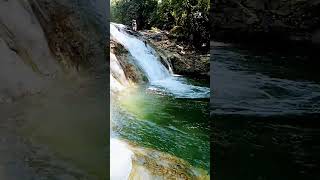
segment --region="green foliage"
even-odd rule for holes
[[[121,24],[131,25],[131,23],[133,19],[137,20],[138,27],[141,29],[146,28],[150,28],[151,24],[157,8],[157,1],[153,0],[113,0],[111,6],[111,20],[114,22],[123,23]]]
[[[111,9],[111,17],[112,21],[128,25],[131,25],[132,19],[137,19],[138,29],[149,29],[152,27],[156,27],[165,30],[170,30],[175,27],[182,27],[182,31],[179,30],[179,40],[191,43],[197,48],[203,50],[203,49],[207,50],[209,47],[209,14],[210,0],[112,0]],[[206,46],[202,47],[204,43]]]

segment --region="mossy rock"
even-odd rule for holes
[[[174,26],[169,32],[170,36],[177,38],[182,37],[184,36],[183,31],[184,33],[184,30],[182,26]]]

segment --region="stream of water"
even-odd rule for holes
[[[122,156],[122,161],[126,163],[132,154],[121,142],[122,140],[127,141],[141,147],[146,147],[170,154],[183,159],[195,167],[204,169],[209,173],[210,145],[210,141],[209,137],[210,133],[208,117],[209,113],[208,105],[210,90],[206,85],[199,86],[193,85],[190,80],[180,76],[172,74],[160,62],[156,52],[139,38],[125,32],[125,26],[112,23],[110,27],[111,36],[124,46],[134,58],[135,63],[145,74],[148,79],[148,84],[140,84],[138,88],[128,89],[128,88],[111,103],[111,121],[112,125],[111,146],[111,156]],[[123,72],[115,62],[111,67],[114,72],[111,76],[111,89],[123,90],[126,83],[122,80]],[[128,162],[121,172],[128,172],[132,166]],[[117,173],[121,171],[117,168],[111,171],[114,177],[122,175]],[[122,154],[116,152],[116,149],[121,149]],[[116,163],[111,160],[111,166]],[[121,177],[127,177],[126,175]]]
[[[170,94],[178,98],[210,98],[210,89],[206,87],[195,86],[187,82],[185,79],[173,74],[171,74],[159,60],[159,58],[154,50],[147,44],[141,40],[136,37],[129,34],[124,31],[125,26],[118,24],[111,23],[110,28],[110,32],[112,37],[113,37],[127,49],[133,57],[139,67],[143,70],[147,77],[149,81],[150,88]]]

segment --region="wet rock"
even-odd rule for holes
[[[122,68],[123,69],[127,79],[134,83],[140,83],[148,81],[144,74],[134,63],[130,54],[122,45],[118,43],[113,39],[111,39],[110,44],[111,49],[110,50],[111,53],[115,54]]]
[[[171,68],[174,73],[182,75],[187,75],[195,77],[201,77],[208,78],[210,69],[210,55],[197,52],[193,48],[183,44],[179,44],[174,40],[170,39],[167,34],[171,34],[164,31],[160,31],[156,32],[152,31],[141,31],[144,37],[152,47],[156,50],[160,57],[160,61],[170,70]],[[154,37],[158,37],[155,41]]]
[[[76,68],[78,71],[81,67],[85,70],[89,69],[95,72],[100,71],[104,71],[106,64],[105,41],[107,38],[107,23],[105,23],[105,17],[104,13],[107,12],[106,7],[103,0],[84,1],[58,0],[59,1],[43,0],[30,1],[31,6],[37,17],[46,35],[51,50],[61,63],[70,68]]]
[[[162,180],[166,179],[183,180],[208,180],[211,178],[206,171],[192,167],[189,163],[179,158],[166,153],[161,152],[153,149],[138,147],[134,145],[131,145],[130,148],[134,153],[132,164],[132,170],[129,177],[130,180],[134,180],[143,179],[148,180],[155,179]]]
[[[101,13],[101,0],[87,1],[80,1],[58,0],[54,1],[48,0],[35,0],[33,1],[0,1],[0,52],[1,56],[0,67],[0,95],[9,93],[14,98],[32,94],[46,88],[51,80],[69,74],[74,73],[78,75],[76,70],[82,69],[86,71],[104,73],[106,66],[106,55],[104,51],[105,47],[106,31],[107,23],[104,23],[106,18]]]

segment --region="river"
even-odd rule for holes
[[[320,148],[320,126],[319,122],[320,92],[319,70],[314,66],[315,62],[311,53],[303,48],[295,47],[287,49],[278,49],[265,47],[236,45],[212,42],[211,54],[212,58],[211,65],[211,86],[212,90],[211,118],[214,122],[214,136],[215,156],[216,178],[225,180],[232,179],[315,179],[319,178]]]

